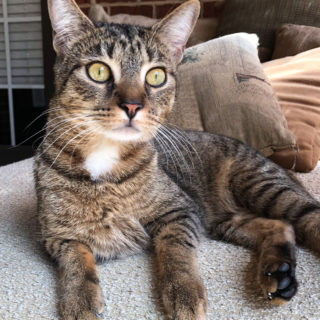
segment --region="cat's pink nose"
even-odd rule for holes
[[[139,110],[143,108],[143,105],[138,103],[121,103],[123,104],[119,104],[119,107],[125,111],[130,120],[133,119],[136,114]]]

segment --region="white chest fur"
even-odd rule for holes
[[[110,172],[119,160],[119,149],[117,145],[110,143],[104,142],[95,146],[88,155],[84,163],[84,167],[90,174],[92,179],[95,180],[99,179],[99,177],[105,174]]]

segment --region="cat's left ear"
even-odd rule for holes
[[[57,53],[64,53],[70,46],[74,41],[78,39],[82,32],[86,32],[88,29],[92,29],[94,27],[92,22],[86,16],[77,5],[74,0],[48,0],[48,8],[52,26],[54,34],[53,38],[53,42],[54,48]]]
[[[172,52],[173,58],[177,65],[181,61],[186,44],[191,33],[196,23],[200,13],[200,5],[199,0],[189,0],[184,3],[177,8],[171,13],[153,27],[156,36],[158,36],[162,42],[164,42]]]

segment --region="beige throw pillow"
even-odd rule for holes
[[[262,153],[266,156],[270,156],[275,150],[295,148],[295,138],[288,128],[280,107],[271,87],[266,78],[258,58],[257,49],[258,39],[256,35],[240,33],[219,38],[190,48],[185,51],[184,58],[178,69],[178,92],[174,111],[169,118],[169,122],[186,129],[202,130],[225,135],[241,140]]]

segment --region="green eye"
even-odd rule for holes
[[[149,71],[146,76],[146,81],[150,86],[154,87],[158,87],[162,85],[166,82],[166,74],[164,70],[160,68],[154,68]]]
[[[95,63],[92,63],[87,66],[87,71],[88,75],[93,81],[101,83],[105,82],[110,79],[111,74],[108,66],[102,63],[97,63],[99,62]]]

